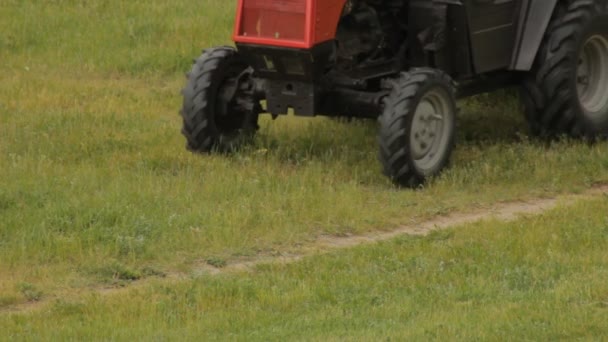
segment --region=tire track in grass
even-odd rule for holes
[[[499,203],[468,212],[456,212],[440,216],[424,221],[401,226],[394,230],[342,237],[324,235],[309,245],[301,247],[298,253],[275,256],[266,256],[254,257],[248,260],[235,261],[221,268],[217,268],[209,265],[204,265],[195,270],[195,274],[219,274],[225,272],[240,272],[254,269],[256,265],[271,263],[289,263],[296,262],[306,257],[359,246],[372,244],[393,239],[405,235],[424,236],[436,231],[449,229],[486,220],[494,219],[506,222],[514,221],[522,217],[539,215],[561,206],[570,206],[581,200],[595,198],[608,195],[608,185],[600,184],[578,194],[567,194],[549,198],[540,198],[521,201]]]
[[[424,221],[401,226],[393,230],[344,237],[328,236],[320,236],[313,242],[299,248],[294,252],[281,255],[251,257],[247,259],[239,259],[228,262],[224,267],[215,267],[203,262],[191,269],[189,273],[168,272],[164,278],[150,278],[133,282],[121,287],[97,287],[69,290],[46,297],[39,301],[20,304],[0,309],[0,313],[24,313],[44,308],[55,300],[74,300],[92,295],[99,296],[113,295],[125,292],[138,287],[144,286],[154,281],[170,284],[189,280],[195,277],[205,275],[215,275],[254,271],[256,266],[264,264],[287,264],[297,262],[306,257],[324,254],[343,249],[372,244],[393,239],[405,235],[411,235],[424,236],[436,231],[454,228],[468,224],[486,220],[494,219],[507,222],[516,220],[523,217],[539,215],[556,208],[563,206],[570,206],[581,200],[597,198],[603,196],[608,197],[608,185],[600,184],[578,194],[567,194],[549,198],[541,198],[522,201],[499,203],[469,212],[457,212],[440,216]]]

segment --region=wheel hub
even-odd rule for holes
[[[414,114],[410,135],[410,144],[412,156],[415,161],[417,168],[424,171],[430,170],[437,165],[448,146],[446,135],[446,131],[450,130],[450,107],[445,97],[441,90],[436,89],[429,92],[423,96]]]
[[[577,72],[577,87],[578,95],[581,105],[587,114],[593,117],[605,113],[608,106],[608,39],[600,35],[594,35],[585,43],[579,57],[579,62]]]
[[[427,99],[420,104],[416,113],[415,121],[413,123],[413,151],[415,159],[420,159],[429,153],[433,146],[440,124],[443,119],[442,115],[436,113],[437,111],[432,102]]]

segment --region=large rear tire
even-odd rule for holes
[[[232,151],[254,135],[258,128],[258,115],[261,110],[259,102],[255,99],[253,85],[251,78],[252,70],[233,47],[220,47],[206,50],[199,58],[195,60],[191,70],[188,74],[188,80],[186,86],[183,90],[183,106],[181,113],[183,120],[182,134],[186,137],[188,150],[198,152],[210,152],[215,151],[228,152]]]
[[[418,187],[431,177],[436,176],[447,167],[454,147],[456,114],[455,87],[449,76],[442,71],[426,68],[421,68],[405,73],[396,81],[393,89],[387,100],[383,113],[379,119],[379,141],[380,149],[379,158],[383,166],[385,175],[389,177],[396,185],[413,188]]]
[[[526,115],[533,134],[548,137],[554,137],[565,135],[572,137],[594,139],[608,136],[608,5],[601,1],[571,0],[559,7],[549,27],[532,71],[524,82],[523,91],[524,102],[526,106]]]

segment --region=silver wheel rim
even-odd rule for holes
[[[588,39],[584,45],[579,57],[579,63],[577,71],[577,85],[578,95],[581,105],[588,116],[595,119],[599,115],[604,115],[608,107],[608,41],[605,36],[595,35]]]
[[[425,94],[422,98],[414,114],[410,135],[410,147],[415,166],[418,170],[424,174],[431,174],[436,171],[444,157],[449,147],[451,133],[454,123],[450,95],[444,90],[440,88],[435,88]]]

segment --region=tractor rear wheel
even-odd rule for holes
[[[608,7],[600,1],[572,0],[565,6],[559,8],[549,27],[532,72],[524,82],[523,91],[526,113],[533,134],[549,137],[564,135],[579,138],[595,139],[608,136]]]
[[[396,82],[393,89],[386,101],[383,113],[379,118],[379,141],[380,149],[379,158],[383,166],[385,175],[389,177],[396,185],[414,188],[422,184],[431,177],[438,175],[448,164],[454,147],[456,114],[455,87],[448,75],[441,71],[427,68],[419,68],[403,74]]]
[[[230,152],[247,140],[258,130],[257,120],[261,110],[259,101],[255,98],[253,82],[251,78],[252,70],[233,47],[219,47],[203,51],[202,55],[194,61],[192,69],[188,74],[187,84],[183,91],[183,106],[181,113],[183,120],[182,134],[186,137],[188,150],[198,152],[209,152],[213,151]]]

